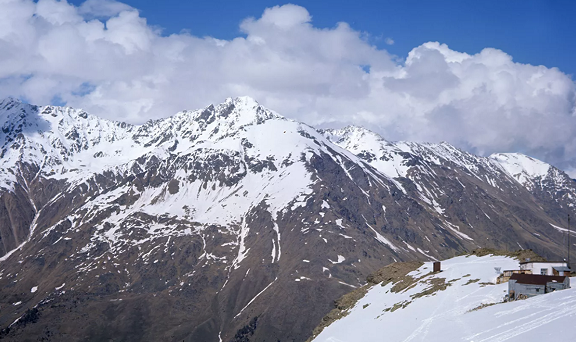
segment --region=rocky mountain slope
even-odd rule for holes
[[[332,301],[363,283],[367,274],[394,261],[441,259],[482,246],[506,249],[531,248],[545,257],[560,258],[563,252],[567,212],[573,209],[576,185],[567,175],[551,166],[519,154],[499,154],[483,159],[445,144],[392,143],[361,127],[319,131],[305,124],[288,120],[246,96],[137,126],[100,119],[81,110],[51,106],[34,106],[10,99],[0,102],[0,319],[1,336],[8,340],[86,340],[303,341],[332,306]]]
[[[568,340],[575,340],[576,334],[571,327],[576,310],[576,289],[572,288],[519,301],[501,303],[508,290],[508,284],[495,284],[496,274],[493,268],[512,269],[518,268],[518,261],[508,257],[490,255],[482,257],[462,256],[442,261],[442,273],[432,273],[432,263],[428,262],[394,281],[375,284],[348,310],[348,314],[325,328],[313,341],[339,341],[343,342],[384,341],[516,341],[528,342],[547,341],[559,334]],[[576,278],[571,278],[573,284]]]

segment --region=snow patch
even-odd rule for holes
[[[332,261],[331,259],[327,259],[333,264],[337,264],[341,263],[346,260],[344,256],[340,255],[338,255],[337,261]]]

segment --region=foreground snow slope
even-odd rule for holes
[[[385,286],[375,285],[351,310],[349,315],[335,322],[324,330],[314,341],[338,342],[377,341],[466,341],[474,342],[519,341],[525,342],[536,341],[547,341],[557,335],[567,340],[576,340],[576,331],[571,327],[576,317],[576,289],[570,289],[510,303],[503,303],[472,311],[469,311],[481,305],[500,302],[507,291],[507,284],[489,285],[481,284],[495,281],[496,275],[494,268],[511,269],[517,268],[518,262],[511,258],[499,256],[463,256],[447,260],[442,262],[442,272],[426,276],[432,269],[432,263],[426,263],[417,270],[409,274],[415,278],[424,277],[413,287],[395,294],[391,290],[394,285],[390,283]],[[445,283],[452,283],[444,290],[437,291],[430,295],[423,295],[423,291],[431,288],[432,279],[445,278]]]

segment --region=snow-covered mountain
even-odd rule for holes
[[[432,262],[424,263],[421,267],[394,281],[375,284],[347,311],[347,315],[334,322],[323,330],[313,341],[319,342],[404,341],[491,341],[520,341],[525,342],[548,341],[559,335],[568,340],[576,340],[576,332],[571,328],[576,311],[576,287],[519,301],[501,303],[508,290],[508,284],[495,284],[496,277],[495,266],[504,269],[516,269],[519,261],[508,257],[490,255],[481,257],[473,256],[460,256],[442,262],[442,273],[432,273]],[[573,284],[576,278],[571,279]]]
[[[499,187],[499,182],[503,182],[505,186],[516,183],[502,177],[503,173],[510,177],[530,191],[549,189],[554,189],[556,193],[573,187],[571,180],[564,172],[544,162],[519,153],[499,153],[486,157],[477,156],[458,149],[447,143],[434,144],[407,142],[388,142],[375,133],[360,127],[351,126],[338,130],[326,130],[322,131],[329,140],[361,157],[381,172],[391,178],[406,177],[417,182],[424,173],[430,175],[436,173],[436,168],[441,167],[457,168],[494,187]],[[567,192],[568,205],[573,206],[574,197]]]
[[[0,103],[0,295],[0,319],[0,328],[8,326],[35,306],[40,314],[35,323],[14,325],[5,338],[17,340],[32,334],[46,338],[96,340],[115,338],[146,340],[262,340],[264,336],[278,340],[305,340],[336,299],[350,289],[363,285],[366,274],[395,261],[440,259],[482,246],[504,249],[531,248],[548,258],[563,255],[566,213],[573,208],[576,185],[567,175],[551,166],[517,153],[480,158],[445,144],[423,144],[386,141],[375,133],[357,127],[320,131],[266,109],[249,97],[241,97],[194,111],[184,111],[168,118],[135,125],[101,119],[81,110],[64,107],[29,105],[10,98]],[[95,322],[90,327],[81,323],[86,316]]]

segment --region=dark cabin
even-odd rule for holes
[[[571,275],[571,270],[569,267],[565,266],[557,266],[553,267],[553,275],[556,276],[565,276],[570,277]]]
[[[526,298],[559,290],[570,288],[570,278],[566,276],[552,276],[528,274],[512,274],[509,280],[508,293],[509,298],[512,299]]]

